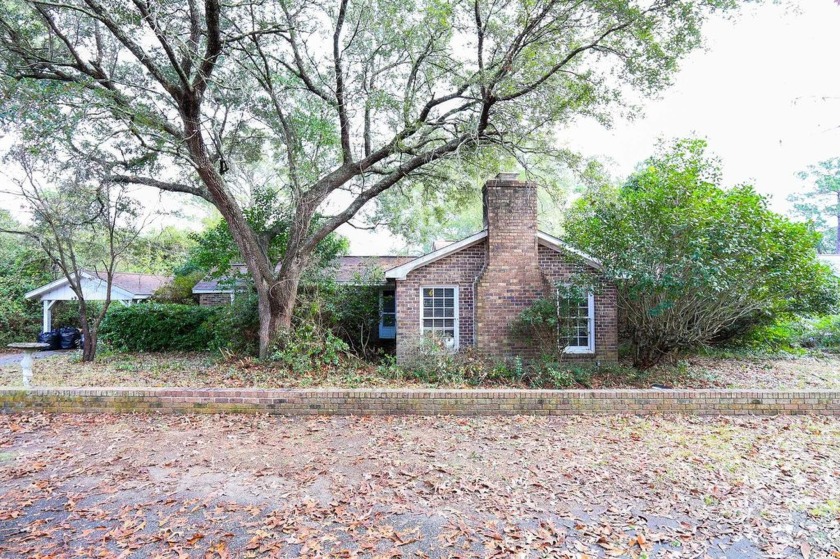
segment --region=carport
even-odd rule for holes
[[[115,273],[112,280],[111,300],[127,305],[150,298],[155,291],[173,279],[169,276],[133,273]],[[52,330],[52,309],[58,301],[76,301],[77,297],[66,278],[63,277],[25,294],[26,299],[37,299],[41,301],[43,306],[43,319],[42,332],[48,332]],[[80,270],[82,291],[85,301],[105,301],[107,294],[107,276],[102,273]]]

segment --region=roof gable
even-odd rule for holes
[[[574,255],[582,260],[586,264],[600,271],[605,270],[602,262],[594,257],[572,246],[558,238],[538,230],[537,235],[538,243],[559,252],[563,252]]]
[[[172,279],[167,276],[159,276],[148,274],[115,273],[112,279],[111,298],[115,300],[130,300],[150,297],[159,288]],[[24,297],[28,299],[39,298],[49,298],[50,293],[59,293],[69,286],[69,281],[65,276],[25,294]],[[104,300],[96,297],[96,293],[100,287],[104,287],[107,283],[107,276],[103,273],[90,272],[86,270],[80,270],[81,278],[92,284],[93,292],[90,293],[91,300]],[[67,294],[63,294],[60,298],[66,299]]]
[[[412,260],[406,263],[387,271],[385,275],[386,279],[402,280],[406,279],[407,274],[416,269],[427,265],[480,242],[488,236],[487,230],[482,230],[476,234]]]
[[[408,273],[478,243],[487,237],[488,233],[486,229],[485,230],[405,263],[386,272],[386,279],[405,280]],[[560,239],[538,230],[537,235],[538,243],[559,252],[564,252],[578,257],[586,264],[602,272],[603,266],[599,260],[573,247]]]

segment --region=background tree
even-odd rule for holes
[[[32,225],[26,228],[3,228],[2,232],[24,236],[38,245],[55,268],[59,270],[76,296],[80,324],[83,335],[82,362],[92,362],[96,355],[99,327],[110,305],[113,279],[117,264],[139,236],[141,225],[136,202],[127,195],[124,186],[99,181],[86,166],[53,166],[56,162],[52,160],[45,162],[25,152],[16,152],[14,160],[21,165],[22,178],[14,179],[25,207],[32,215]],[[105,282],[106,292],[104,300],[95,311],[85,296],[83,271],[92,272]],[[46,175],[56,187],[47,189],[43,184]]]
[[[620,312],[626,316],[635,366],[644,369],[654,365],[671,352],[712,343],[736,329],[770,317],[794,313],[825,313],[833,307],[838,295],[837,282],[830,270],[815,259],[818,236],[805,223],[795,223],[767,209],[766,201],[748,185],[722,189],[719,162],[706,154],[706,143],[699,140],[681,140],[662,147],[620,188],[606,186],[588,194],[576,203],[565,226],[576,245],[603,260],[607,275],[616,282]]]
[[[700,27],[711,12],[733,8],[736,0],[653,0],[642,5],[629,0],[567,3],[556,0],[338,0],[334,3],[306,0],[246,0],[229,5],[215,0],[68,0],[64,2],[0,0],[0,62],[4,76],[2,112],[24,140],[42,137],[69,121],[85,130],[69,140],[84,157],[121,168],[112,179],[200,196],[211,202],[223,216],[253,279],[259,302],[261,356],[279,331],[289,328],[300,278],[320,243],[339,226],[350,221],[370,201],[400,182],[424,175],[443,160],[456,158],[466,162],[490,145],[510,150],[533,144],[550,125],[564,125],[580,114],[607,120],[628,87],[649,95],[667,86],[680,58],[700,44]],[[258,160],[269,163],[291,214],[282,266],[278,270],[265,249],[274,232],[260,235],[250,227],[238,197],[246,167]]]
[[[525,154],[517,158],[498,153],[494,150],[487,150],[481,158],[477,157],[469,166],[440,164],[430,176],[417,177],[397,185],[379,197],[371,218],[378,226],[386,228],[405,243],[406,253],[429,253],[435,241],[456,241],[481,230],[483,226],[483,214],[481,190],[488,177],[493,176],[500,171],[520,168],[527,179],[538,183],[540,229],[553,234],[561,233],[562,216],[571,194],[581,183],[588,184],[599,165],[567,151],[553,149],[550,156],[543,154]]]
[[[825,243],[824,248],[840,255],[840,157],[826,160],[814,165],[809,166],[808,170],[799,173],[800,179],[813,181],[813,188],[809,191],[789,196],[788,200],[793,203],[796,213],[810,222],[823,234]],[[830,225],[829,220],[836,223]]]
[[[37,302],[24,299],[24,294],[54,279],[50,262],[44,253],[32,242],[10,234],[0,233],[0,344],[4,345],[14,342],[33,340],[40,330],[42,306]],[[5,210],[0,210],[0,230],[18,230],[24,227]]]

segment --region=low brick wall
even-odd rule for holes
[[[840,390],[784,391],[758,390],[574,390],[562,391],[540,390],[476,390],[330,389],[292,390],[135,388],[47,388],[25,389],[3,388],[0,392],[0,410],[5,413],[33,410],[62,413],[117,412],[214,413],[226,412],[295,415],[502,415],[641,414],[747,415],[806,414],[840,415]]]

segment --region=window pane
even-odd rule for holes
[[[558,301],[558,325],[559,343],[567,348],[574,348],[578,349],[589,348],[590,342],[590,330],[592,317],[589,316],[589,297],[574,297],[562,295]]]
[[[444,293],[444,289],[440,288],[435,288],[434,291],[433,296],[436,297],[443,297]]]
[[[436,308],[435,310],[434,308],[434,316],[437,317],[443,317],[444,315],[444,309],[440,308]]]
[[[447,317],[454,317],[454,308],[448,308],[444,309],[444,316]]]
[[[384,292],[382,303],[384,312],[395,312],[395,297],[393,292]]]
[[[447,288],[445,289],[444,290],[444,296],[447,297],[451,298],[454,297],[454,288]]]
[[[433,325],[433,320],[424,319],[423,322],[423,326],[426,328],[431,328]]]

